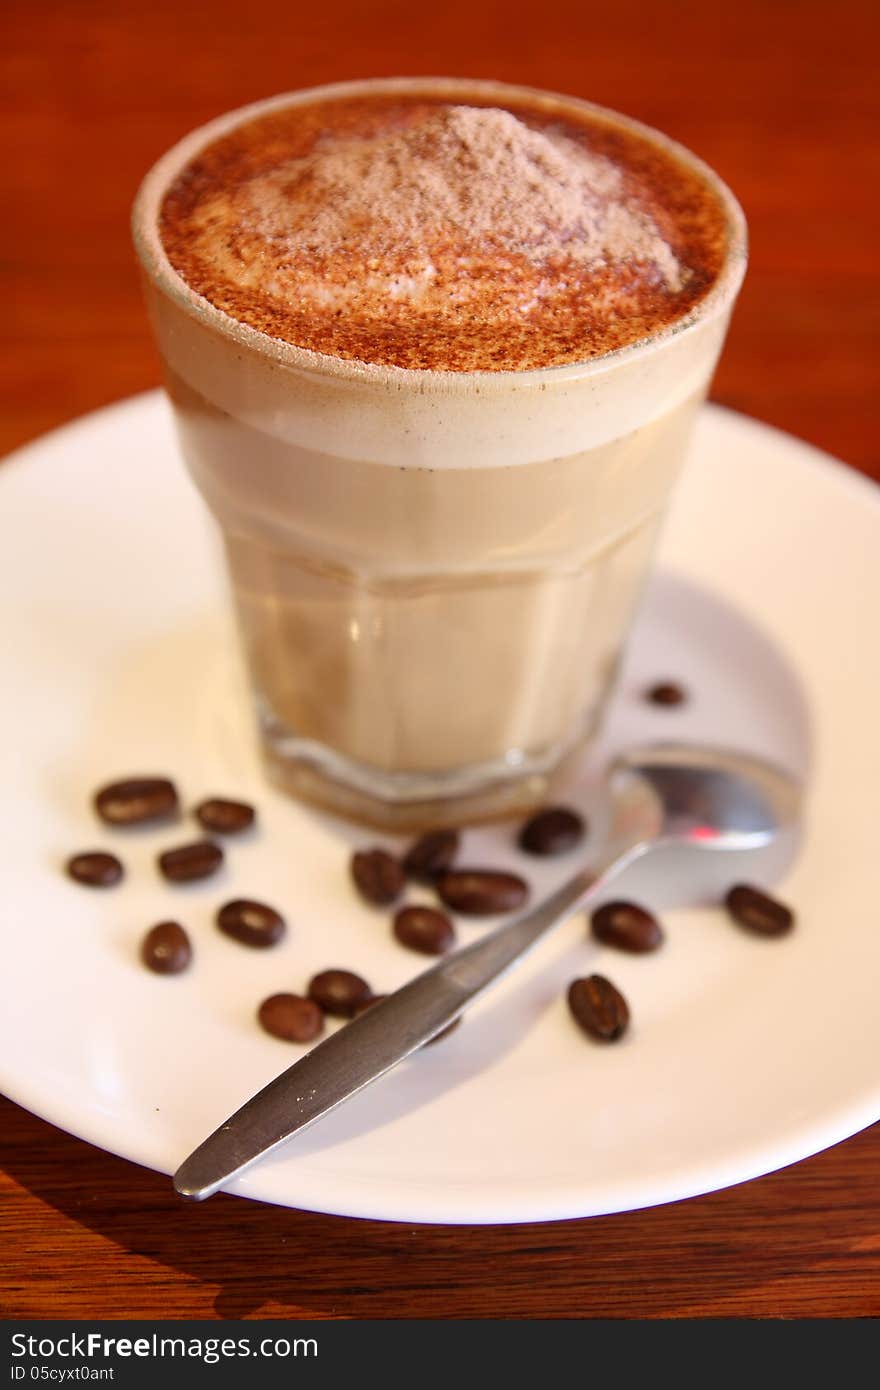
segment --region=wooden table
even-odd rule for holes
[[[10,0],[0,96],[7,133],[6,211],[2,220],[4,327],[15,329],[3,370],[8,402],[0,427],[4,451],[84,411],[155,384],[158,378],[127,233],[128,209],[139,177],[160,152],[192,126],[226,109],[277,91],[360,75],[439,72],[505,78],[588,96],[663,128],[702,154],[739,192],[752,228],[752,265],[714,392],[714,398],[796,433],[878,477],[876,447],[876,199],[869,180],[878,135],[875,83],[880,14],[872,0],[737,0],[736,5],[573,0],[518,7],[514,0],[449,0],[431,7],[408,0],[340,0],[311,8],[273,0],[249,7],[239,1]],[[4,1101],[2,1115],[0,1311],[7,1317],[291,1316],[310,1317],[880,1315],[880,1126],[789,1170],[719,1194],[641,1213],[528,1227],[432,1228],[327,1218],[220,1197],[200,1208],[175,1201],[167,1180],[88,1147]]]

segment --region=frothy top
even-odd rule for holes
[[[232,317],[270,336],[323,354],[382,365],[452,371],[515,370],[587,360],[644,338],[687,314],[718,277],[727,241],[724,211],[713,188],[670,150],[597,115],[563,119],[532,108],[452,104],[418,96],[379,94],[283,107],[256,116],[202,149],[173,181],[162,202],[159,231],[170,262],[191,288]]]

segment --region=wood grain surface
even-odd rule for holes
[[[365,75],[447,73],[508,79],[586,96],[662,128],[702,154],[738,192],[752,227],[751,266],[713,397],[809,440],[878,478],[876,432],[878,307],[876,233],[877,53],[880,48],[880,11],[873,0],[737,0],[737,4],[466,0],[427,5],[408,0],[338,0],[331,4],[170,0],[6,0],[0,98],[6,133],[5,212],[1,222],[5,408],[0,423],[0,452],[92,408],[156,384],[159,370],[141,304],[126,220],[138,179],[157,155],[189,128],[229,108],[284,89]],[[322,1217],[220,1197],[199,1208],[172,1198],[167,1180],[88,1147],[6,1101],[0,1101],[0,1313],[7,1317],[295,1317],[880,1316],[880,1126],[788,1170],[725,1192],[649,1211],[583,1221],[500,1228],[417,1227]]]

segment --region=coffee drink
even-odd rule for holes
[[[586,103],[486,82],[399,80],[351,84],[283,97],[226,117],[183,141],[146,178],[135,210],[135,233],[186,460],[222,531],[268,765],[276,780],[303,797],[391,828],[434,827],[538,805],[562,759],[594,729],[609,690],[696,410],[704,396],[744,267],[744,226],[735,200],[705,166],[662,136]]]

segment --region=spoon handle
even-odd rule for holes
[[[473,944],[453,953],[337,1031],[286,1070],[241,1107],[185,1160],[174,1176],[174,1187],[182,1197],[199,1200],[210,1196],[258,1160],[372,1082],[453,1022],[463,1009],[528,952],[540,938],[587,901],[588,897],[639,852],[639,846],[616,847],[596,870],[580,872],[533,909]]]

